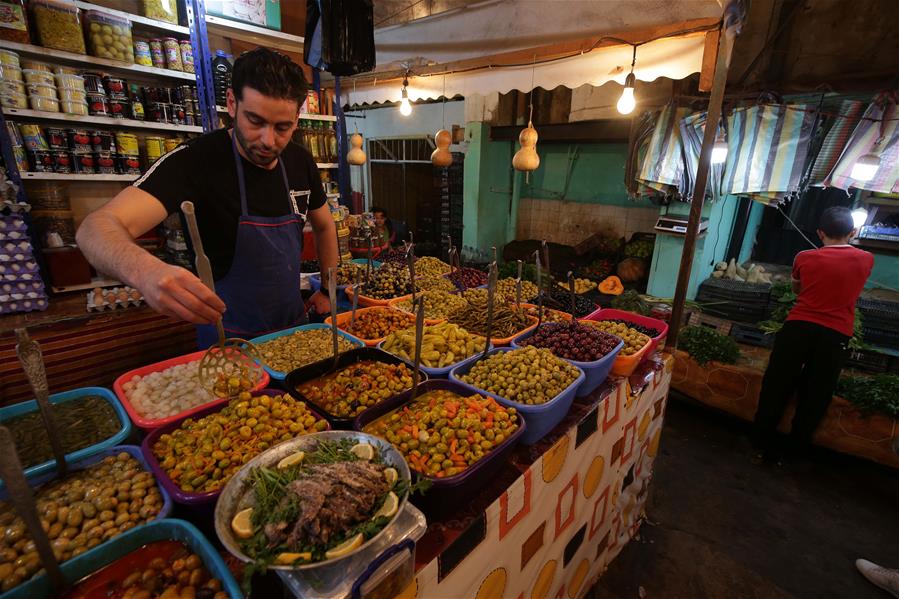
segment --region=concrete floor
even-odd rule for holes
[[[781,467],[752,465],[747,424],[671,397],[646,511],[648,517],[639,534],[620,554],[591,593],[591,599],[678,598],[885,598],[891,596],[870,585],[855,569],[854,560],[860,556],[884,565],[899,567],[899,475],[894,471],[832,452],[816,451],[804,458],[794,458]]]

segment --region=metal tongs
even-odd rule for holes
[[[330,267],[328,271],[328,289],[331,317],[332,343],[334,366],[336,369],[339,353],[338,330],[336,319],[337,315],[336,287],[337,267]],[[354,295],[354,301],[356,296]]]
[[[411,400],[414,400],[418,392],[419,377],[421,360],[421,354],[424,320],[424,297],[420,296],[416,303],[414,299],[412,305],[416,315],[415,328],[415,345],[414,360],[413,385],[411,395]]]
[[[572,270],[567,273],[568,287],[569,285],[571,308],[572,320],[570,321],[573,326],[576,321],[575,316],[576,302],[575,283],[573,274]]]
[[[494,308],[495,290],[497,282],[498,272],[497,266],[495,260],[489,265],[488,272],[487,309],[487,324],[485,346],[482,354],[482,358],[486,357],[490,347],[494,315]]]
[[[42,525],[32,491],[24,475],[11,432],[4,426],[0,426],[0,451],[4,457],[0,461],[0,477],[6,485],[9,498],[25,524],[42,564],[48,575],[57,595],[68,586],[52,548],[51,543]],[[48,427],[48,434],[52,440],[55,435]]]
[[[543,311],[544,291],[542,285],[541,263],[539,250],[535,252],[536,273],[538,292],[538,318],[537,329],[539,329],[542,323],[543,317]]]
[[[356,313],[358,302],[358,297],[361,278],[361,272],[357,270],[354,284],[352,286],[352,300],[351,317],[349,325],[350,332],[352,331],[354,326]]]
[[[519,310],[521,308],[522,280],[523,264],[522,260],[517,260],[516,294],[516,306]]]
[[[414,265],[415,261],[414,250],[414,244],[410,243],[406,249],[406,258],[408,267],[411,290],[411,298],[413,307],[415,305],[416,297],[415,266]]]
[[[20,328],[15,331],[17,340],[16,351],[36,399],[43,423],[46,429],[60,478],[67,473],[67,464],[58,429],[49,399],[49,390],[44,361],[39,344],[31,339],[26,330]]]

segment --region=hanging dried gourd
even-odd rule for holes
[[[353,134],[350,138],[351,149],[349,151],[347,155],[347,160],[350,165],[361,165],[365,164],[367,157],[365,153],[362,149],[363,141],[363,137],[358,132]]]
[[[435,135],[435,140],[436,148],[431,155],[431,160],[433,165],[439,167],[447,167],[451,165],[453,161],[452,153],[448,149],[452,141],[452,136],[450,132],[444,129],[439,129]]]
[[[529,121],[528,127],[522,130],[519,136],[519,140],[521,147],[514,155],[512,161],[512,165],[516,170],[528,173],[537,169],[540,163],[540,159],[536,149],[538,134],[531,121]]]

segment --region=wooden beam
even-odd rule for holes
[[[717,131],[717,125],[720,119],[728,71],[729,59],[733,47],[734,37],[726,32],[720,37],[713,83],[710,96],[706,123],[696,176],[696,180],[675,292],[667,342],[667,346],[673,349],[677,349],[677,338],[682,321],[687,292],[695,254],[695,249],[711,164],[711,155]]]
[[[702,64],[698,88],[699,92],[707,92],[711,90],[713,81],[718,50],[720,30],[714,30],[706,33]]]

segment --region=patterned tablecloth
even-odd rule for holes
[[[399,597],[441,598],[575,599],[585,593],[639,528],[658,446],[674,361],[668,356],[659,356],[646,363],[631,379],[612,379],[590,396],[577,400],[565,420],[538,445],[518,448],[509,465],[453,520],[429,522],[428,531],[418,544],[416,581]]]

